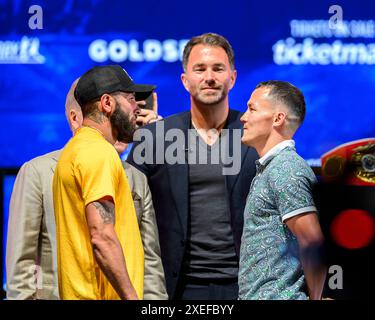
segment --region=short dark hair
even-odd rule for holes
[[[183,67],[185,71],[190,54],[193,47],[200,44],[211,46],[220,47],[224,49],[228,57],[229,63],[232,69],[235,69],[234,62],[234,53],[232,48],[230,44],[226,38],[218,34],[214,33],[206,33],[201,35],[191,38],[186,45],[183,52]]]
[[[269,96],[287,106],[287,107],[296,118],[298,122],[298,126],[300,126],[305,118],[306,108],[305,100],[303,94],[300,89],[299,89],[290,83],[285,81],[273,80],[268,81],[260,82],[255,89],[266,87],[270,88]]]
[[[101,101],[100,100],[100,98],[98,98],[91,101],[84,103],[81,107],[83,118],[86,118],[92,115],[97,113],[99,111],[98,109],[97,102]]]
[[[102,95],[101,96],[83,104],[81,107],[83,118],[89,117],[93,115],[96,115],[99,111],[98,107],[98,103],[101,99]],[[107,94],[115,98],[116,102],[117,102],[116,96],[121,94],[123,92],[119,91],[114,91],[116,92],[109,93]]]

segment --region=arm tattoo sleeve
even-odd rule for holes
[[[113,224],[115,219],[115,209],[114,205],[110,202],[108,201],[104,202],[100,202],[96,201],[97,202],[93,202],[94,207],[95,206],[103,220],[104,224]]]

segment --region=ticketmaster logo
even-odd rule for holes
[[[285,40],[279,40],[273,47],[274,57],[274,62],[279,65],[285,65],[289,64],[298,65],[313,64],[324,65],[335,64],[333,65],[358,64],[364,64],[371,65],[375,64],[375,43],[366,44],[360,43],[344,43],[338,39],[332,43],[314,43],[313,38],[307,38],[301,43],[297,43],[292,37]]]
[[[275,64],[280,65],[305,65],[309,64],[314,65],[343,65],[350,64],[371,65],[375,64],[375,43],[367,40],[375,37],[375,20],[366,20],[338,21],[332,29],[331,17],[330,21],[324,20],[292,20],[290,23],[290,37],[279,40],[273,45],[273,59]],[[316,42],[317,38],[324,39],[339,38],[339,40],[329,41],[325,40]],[[356,39],[355,42],[344,42],[343,40],[349,38]],[[358,42],[357,38],[364,38],[367,42]],[[337,10],[340,6],[335,6]],[[304,38],[299,41],[298,38]]]

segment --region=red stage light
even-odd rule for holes
[[[370,244],[374,237],[375,229],[375,224],[374,219],[368,212],[364,210],[354,209],[349,209],[343,211],[335,217],[331,224],[331,235],[333,240],[339,245],[345,248],[350,249],[359,249],[365,247]]]

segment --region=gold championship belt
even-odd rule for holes
[[[322,163],[322,178],[327,182],[341,182],[348,185],[367,186],[375,186],[375,138],[365,138],[367,139],[362,139],[343,144],[333,149],[326,153],[321,157]]]

